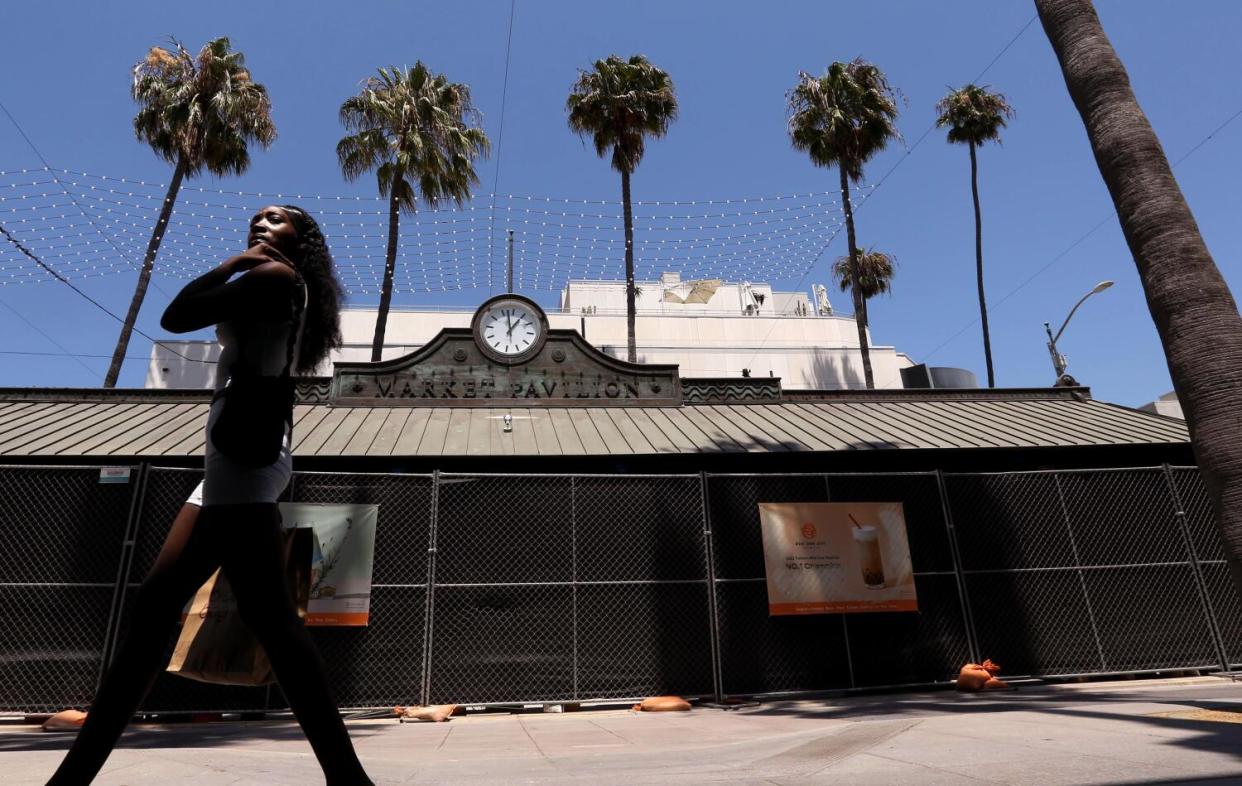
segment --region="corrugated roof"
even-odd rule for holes
[[[1186,443],[1189,438],[1184,422],[1101,402],[1062,391],[865,391],[799,395],[774,403],[724,403],[655,407],[500,408],[404,407],[359,407],[301,404],[295,408],[295,454],[300,456],[573,455],[815,451],[885,449],[1018,448],[1060,446]],[[208,401],[201,391],[104,391],[0,390],[0,457],[108,457],[193,456],[202,454]],[[504,432],[504,414],[512,416],[512,431]]]

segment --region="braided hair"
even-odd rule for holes
[[[307,310],[299,356],[295,359],[294,368],[297,373],[311,374],[328,356],[331,351],[341,347],[343,341],[340,328],[340,308],[343,297],[342,288],[335,275],[333,261],[325,239],[316,221],[302,208],[291,205],[282,205],[294,224],[297,234],[296,266],[307,288]]]

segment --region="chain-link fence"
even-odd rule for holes
[[[0,528],[4,546],[0,550],[0,710],[11,712],[40,712],[87,704],[96,689],[118,614],[121,574],[142,478],[139,467],[115,467],[130,474],[125,483],[102,483],[101,467],[6,467],[0,470]]]
[[[343,708],[443,702],[486,703],[608,701],[671,693],[692,697],[717,697],[936,683],[952,679],[963,662],[991,656],[1011,675],[1053,676],[1193,669],[1228,669],[1242,663],[1242,613],[1197,469],[1165,468],[993,473],[566,475],[296,473],[289,498],[301,502],[378,504],[379,508],[369,626],[312,628]],[[7,467],[0,469],[0,527],[10,548],[1,552],[0,712],[38,712],[88,704],[107,660],[126,631],[132,599],[200,471],[133,467],[129,483],[101,484],[100,467]],[[800,501],[895,501],[903,504],[919,605],[918,613],[769,616],[758,504]],[[164,674],[143,703],[146,712],[263,711],[288,707],[278,688],[239,688],[201,684]]]

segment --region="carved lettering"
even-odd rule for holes
[[[554,367],[549,358],[545,367],[542,353],[528,363],[509,366],[458,361],[456,352],[462,345],[455,336],[440,351],[399,367],[387,361],[382,371],[371,371],[367,364],[359,364],[340,373],[332,388],[338,400],[359,405],[387,402],[411,405],[453,405],[456,399],[482,399],[489,403],[527,401],[581,405],[638,404],[648,399],[661,400],[675,396],[679,390],[672,370],[652,370],[647,373],[630,373],[605,358],[593,358],[590,352],[574,353],[574,362]],[[470,401],[466,404],[481,404],[485,401]]]

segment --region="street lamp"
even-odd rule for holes
[[[1110,280],[1106,280],[1099,283],[1076,303],[1057,332],[1054,336],[1050,328],[1050,323],[1046,322],[1044,324],[1049,339],[1048,346],[1058,381],[1059,382],[1065,373],[1067,365],[1067,359],[1057,351],[1056,343],[1060,338],[1070,320],[1079,307],[1091,296],[1103,291],[1112,286],[1114,282]]]

